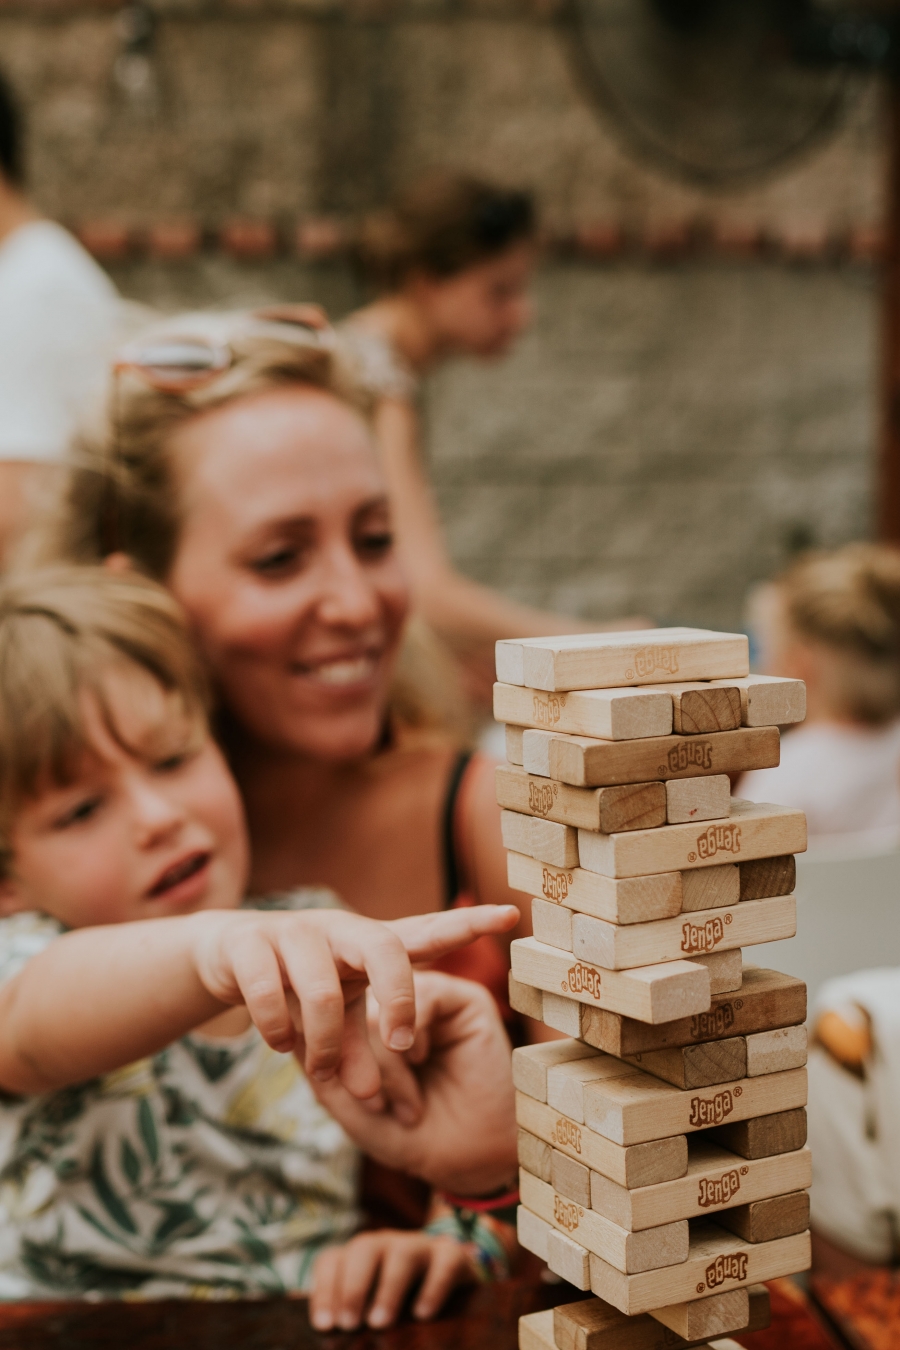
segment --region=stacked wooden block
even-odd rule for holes
[[[515,1008],[568,1036],[514,1051],[521,1173],[520,1241],[560,1276],[597,1297],[521,1320],[520,1350],[636,1350],[708,1343],[710,1338],[766,1324],[768,1301],[760,1282],[805,1269],[809,1262],[806,1126],[806,989],[794,978],[742,963],[741,949],[795,933],[794,854],[806,848],[805,818],[798,810],[731,800],[729,775],[779,763],[779,727],[804,718],[803,684],[749,675],[747,638],[686,628],[498,642],[494,716],[507,724],[508,763],[496,771],[511,886],[533,895],[534,937],[512,942],[511,1000]]]

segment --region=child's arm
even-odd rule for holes
[[[274,913],[219,911],[76,931],[59,938],[0,988],[0,1088],[21,1095],[38,1094],[87,1080],[156,1052],[230,1006],[244,1004],[272,1049],[286,1052],[303,1043],[307,1073],[322,1081],[337,1075],[355,1098],[374,1098],[382,1080],[365,1031],[365,987],[371,981],[381,1012],[379,1029],[386,1045],[407,1050],[414,1038],[415,1006],[411,961],[430,961],[483,933],[505,931],[519,916],[511,907],[481,906],[383,923],[345,912]]]

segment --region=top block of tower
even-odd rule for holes
[[[554,692],[743,677],[749,674],[749,652],[747,636],[687,628],[651,629],[497,641],[496,646],[496,673],[501,682]]]

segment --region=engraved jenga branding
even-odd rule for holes
[[[571,1148],[580,1155],[582,1151],[582,1141],[581,1128],[566,1117],[558,1117],[552,1132],[552,1142],[561,1147],[567,1147]]]
[[[730,1170],[717,1179],[700,1178],[697,1201],[698,1205],[704,1208],[714,1206],[726,1205],[740,1189],[740,1175],[736,1168]]]
[[[549,900],[559,902],[566,899],[573,881],[573,874],[569,872],[555,872],[544,866],[542,873],[542,894]]]
[[[584,1211],[574,1202],[566,1200],[554,1194],[554,1219],[560,1226],[570,1232],[578,1228],[580,1218]]]
[[[711,952],[724,936],[725,926],[721,917],[717,916],[707,920],[701,924],[694,924],[686,921],[682,927],[681,950],[686,953],[704,953]]]
[[[599,999],[601,990],[601,976],[599,971],[592,967],[578,963],[567,971],[568,979],[562,983],[562,992],[573,994],[586,993],[595,999]]]
[[[536,815],[546,816],[552,808],[553,802],[558,790],[557,784],[542,784],[529,782],[529,807]]]
[[[535,694],[533,698],[533,720],[540,727],[553,727],[560,721],[562,710],[565,705],[565,699],[555,695],[542,696]]]
[[[690,1032],[692,1039],[702,1041],[723,1036],[734,1024],[734,1009],[732,1003],[728,1002],[707,1012],[694,1015],[691,1020]]]
[[[650,645],[640,649],[635,653],[632,677],[635,673],[639,678],[644,678],[658,670],[664,671],[670,674],[676,674],[679,669],[677,650],[669,647],[655,646]]]
[[[689,740],[681,742],[673,747],[667,754],[668,767],[671,772],[683,771],[691,767],[701,768],[707,770],[712,767],[712,756],[713,748],[710,741],[698,740],[693,737]]]
[[[729,1280],[745,1280],[747,1276],[748,1256],[743,1252],[723,1254],[718,1256],[712,1264],[706,1268],[705,1274],[707,1287],[711,1289],[720,1285]]]
[[[695,1127],[710,1126],[720,1124],[731,1112],[734,1108],[733,1095],[729,1089],[716,1094],[711,1098],[695,1097],[691,1099],[690,1124]]]
[[[709,858],[720,852],[739,853],[741,841],[741,828],[737,824],[711,824],[697,839],[697,853],[701,859]]]

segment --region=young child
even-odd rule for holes
[[[315,1258],[357,1229],[357,1152],[316,1100],[304,1072],[323,1080],[336,1075],[357,1098],[374,1097],[381,1079],[365,1033],[365,986],[372,983],[385,1045],[400,1051],[412,1045],[415,1012],[410,960],[430,960],[479,934],[509,929],[518,912],[488,906],[382,924],[342,910],[328,892],[305,892],[241,904],[249,859],[238,792],[207,727],[204,681],[176,603],[161,587],[139,577],[98,568],[60,568],[0,583],[0,1298],[238,1296],[301,1291],[315,1286]],[[428,1317],[476,1264],[471,1242],[427,1234],[369,1234],[362,1278],[359,1259],[322,1262],[329,1291],[313,1309],[317,1325],[353,1325],[364,1313],[375,1326],[395,1316],[410,1285],[423,1278],[414,1311]]]

